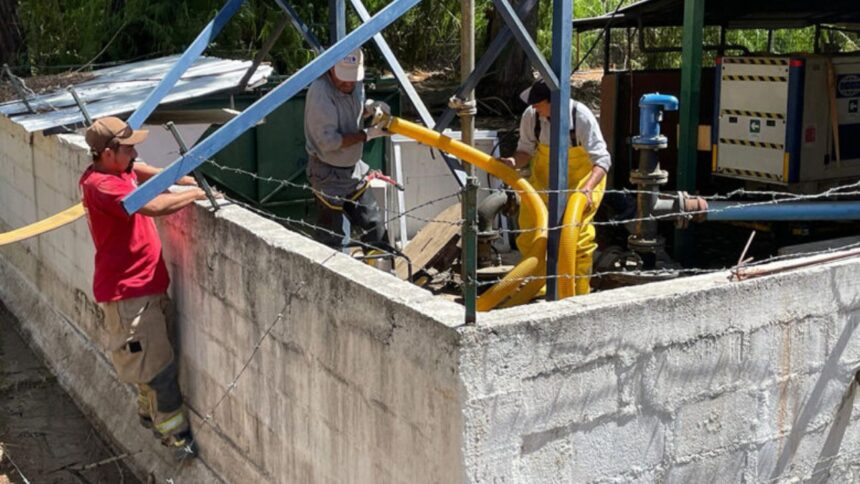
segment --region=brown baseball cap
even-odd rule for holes
[[[124,121],[116,117],[105,117],[97,120],[86,130],[85,139],[87,143],[95,154],[99,154],[110,145],[114,141],[122,145],[135,145],[145,140],[148,135],[148,130],[134,130]]]

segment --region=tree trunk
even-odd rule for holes
[[[517,41],[512,39],[507,48],[499,57],[494,67],[495,69],[489,76],[483,87],[482,91],[500,97],[508,102],[512,102],[517,99],[520,92],[531,84],[534,80],[533,69],[527,57]],[[532,38],[536,38],[538,20],[539,2],[522,22]],[[489,30],[491,34],[487,40],[487,45],[496,36],[504,21],[498,14],[494,12]],[[516,10],[523,0],[514,0],[510,3]]]
[[[23,33],[17,13],[17,8],[18,0],[0,0],[0,19],[4,19],[0,23],[0,64],[5,63],[16,64],[20,57],[24,52],[25,47],[23,39]]]

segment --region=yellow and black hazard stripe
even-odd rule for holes
[[[761,148],[772,149],[783,151],[784,149],[784,145],[775,143],[771,143],[745,140],[734,139],[720,138],[720,143],[727,144]]]
[[[744,110],[728,109],[723,109],[721,112],[722,115],[727,115],[744,116],[768,119],[784,120],[786,117],[786,115],[781,113],[772,113],[753,111]]]
[[[760,172],[752,170],[738,169],[722,167],[718,167],[715,171],[718,174],[734,176],[741,176],[751,178],[765,179],[775,181],[784,181],[781,175],[772,173]]]
[[[788,82],[788,76],[776,76],[754,75],[727,75],[729,74],[721,76],[723,81],[743,81],[766,82]]]
[[[789,58],[776,58],[770,57],[766,58],[758,57],[727,57],[722,59],[722,64],[733,64],[756,65],[776,65],[789,66]]]

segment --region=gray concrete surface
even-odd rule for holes
[[[57,383],[53,375],[32,352],[16,330],[17,322],[0,302],[0,482],[33,483],[139,483],[123,462],[123,455],[116,452],[107,444]]]
[[[156,448],[146,447],[129,463],[135,471],[184,482],[546,482],[857,482],[860,476],[855,373],[860,369],[860,342],[855,334],[860,309],[860,261],[850,259],[738,283],[716,274],[614,290],[554,303],[543,303],[481,314],[476,327],[462,327],[462,308],[328,249],[233,205],[211,214],[202,203],[160,222],[179,315],[181,380],[202,447],[201,458],[186,468],[172,468]],[[95,421],[120,443],[134,441],[141,429],[129,424],[131,389],[119,383],[97,345],[103,318],[90,296],[92,251],[84,223],[80,222],[42,237],[0,249],[0,297],[21,320],[25,331],[57,371],[58,380]],[[88,162],[75,138],[28,138],[6,120],[0,120],[0,229],[18,225],[77,202],[73,180]]]

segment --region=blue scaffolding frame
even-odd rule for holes
[[[444,130],[454,118],[454,111],[449,109],[435,122],[412,86],[380,32],[416,5],[421,0],[395,0],[371,17],[360,0],[350,0],[363,23],[350,33],[346,33],[346,0],[329,0],[332,45],[324,50],[293,8],[282,0],[275,0],[290,18],[291,22],[318,56],[278,86],[127,196],[122,201],[125,211],[131,215],[182,177],[213,156],[324,73],[349,52],[373,39],[425,124],[439,131]],[[457,90],[456,96],[471,91],[513,37],[525,52],[534,67],[543,77],[552,91],[552,124],[550,145],[549,224],[553,228],[561,225],[567,197],[563,190],[567,189],[567,158],[569,119],[567,113],[570,88],[572,25],[573,0],[553,0],[552,60],[548,63],[519,19],[534,8],[537,0],[525,0],[517,13],[507,0],[493,0],[506,25],[497,35],[464,84]],[[245,0],[227,0],[223,7],[198,36],[143,104],[129,119],[130,126],[139,127],[179,79],[243,4]],[[557,267],[560,230],[550,230],[547,254],[547,300],[557,300]],[[465,182],[460,163],[446,155],[445,160],[460,185]]]

